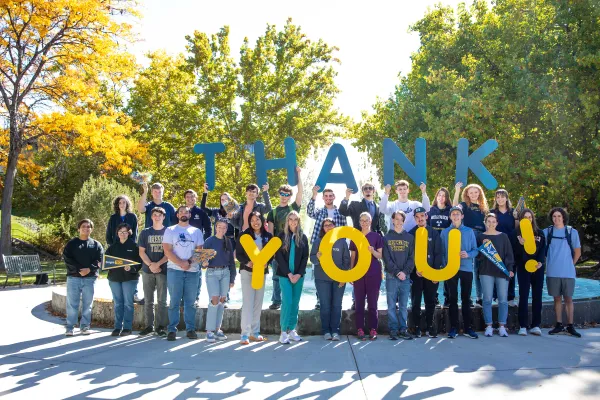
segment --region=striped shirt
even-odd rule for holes
[[[315,200],[311,199],[307,206],[307,213],[310,218],[315,219],[315,223],[311,237],[311,245],[318,238],[324,219],[328,217],[328,210],[326,207],[320,208],[315,208]],[[335,223],[336,227],[345,226],[347,225],[346,217],[340,214],[338,209],[334,205],[333,214],[333,219]]]

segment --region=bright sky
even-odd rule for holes
[[[231,0],[225,1],[177,0],[145,0],[141,2],[143,16],[138,28],[141,41],[131,48],[140,63],[146,64],[143,55],[149,51],[163,49],[172,55],[185,51],[185,36],[196,30],[210,34],[215,33],[226,24],[230,26],[230,42],[233,56],[237,58],[244,37],[248,37],[252,44],[264,33],[267,23],[274,24],[279,28],[283,27],[288,17],[292,17],[294,23],[301,26],[303,32],[312,40],[322,39],[327,43],[340,49],[336,56],[342,62],[337,67],[338,74],[336,81],[341,92],[335,103],[341,112],[358,120],[362,110],[370,110],[377,97],[386,98],[392,93],[397,82],[399,73],[405,74],[410,71],[412,53],[419,48],[419,35],[408,32],[409,26],[419,20],[437,2],[455,7],[465,0],[425,0],[415,1],[401,0],[389,1],[373,0],[369,1],[309,0],[298,2],[269,0],[265,1]]]

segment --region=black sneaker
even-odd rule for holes
[[[196,331],[187,331],[187,338],[193,340],[198,339],[198,335],[197,335]]]
[[[477,308],[482,308],[483,303],[482,300],[483,299],[477,299],[475,304],[474,305],[472,301],[471,300],[470,307],[472,308],[476,307]]]
[[[156,335],[160,337],[165,337],[167,336],[167,332],[165,331],[163,327],[160,327],[156,329]]]
[[[422,333],[420,329],[421,328],[416,328],[415,331],[414,337],[419,338],[423,337],[422,336]]]
[[[141,336],[145,336],[153,333],[154,330],[153,327],[149,327],[151,326],[147,327],[143,330],[139,332],[140,337]]]
[[[175,341],[176,339],[176,332],[169,332],[167,336],[167,340],[170,341]]]
[[[272,303],[269,307],[269,309],[273,310],[277,310],[280,309],[281,305],[280,303]]]
[[[316,310],[320,310],[320,304],[321,303],[317,302],[314,308]]]
[[[435,305],[437,309],[440,309],[441,308],[441,304],[440,303],[439,298],[436,297],[435,300]]]
[[[391,331],[389,336],[389,340],[398,340],[397,331]]]
[[[547,333],[550,335],[553,335],[560,334],[565,332],[565,327],[561,324],[563,323],[556,323],[555,327]]]
[[[449,302],[450,301],[446,299],[444,302],[443,307],[444,309],[448,309],[450,304]]]
[[[355,310],[356,308],[356,307],[354,300],[351,306],[350,310]]]
[[[581,337],[581,334],[577,332],[572,324],[569,324],[566,329],[567,334],[571,336],[573,336],[579,338]]]
[[[116,329],[112,331],[111,336],[120,336],[121,332],[121,329]]]
[[[120,334],[120,336],[127,336],[131,334],[133,332],[129,329],[123,329]]]
[[[399,338],[406,340],[412,340],[413,338],[407,330],[401,330],[399,333]]]
[[[428,327],[428,336],[431,338],[436,338],[437,336],[437,331],[434,327],[430,327],[429,329]]]

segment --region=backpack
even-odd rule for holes
[[[36,279],[34,283],[34,285],[44,285],[48,284],[48,279],[49,281],[48,274],[44,273],[42,274],[36,275]]]
[[[572,244],[572,240],[571,236],[572,232],[572,227],[567,225],[565,228],[566,228],[565,232],[565,237],[557,237],[555,238],[560,239],[566,239],[570,249],[572,257],[574,257],[574,250]],[[545,252],[545,255],[547,258],[550,245],[551,242],[554,237],[553,234],[553,226],[548,227],[548,235]]]

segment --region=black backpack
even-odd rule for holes
[[[570,249],[572,257],[574,257],[574,250],[572,244],[572,237],[571,239],[572,231],[572,227],[568,226],[565,227],[565,237],[554,237],[553,234],[553,225],[548,228],[548,236],[547,240],[545,253],[546,257],[548,256],[548,252],[549,250],[550,244],[553,238],[560,239],[566,239]]]

